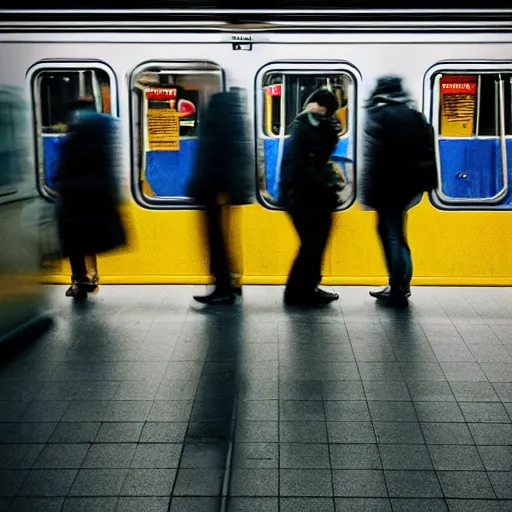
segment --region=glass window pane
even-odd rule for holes
[[[38,121],[37,132],[40,140],[37,146],[39,150],[38,154],[40,170],[42,174],[44,185],[49,191],[53,191],[53,182],[59,161],[62,141],[67,129],[67,111],[69,103],[82,99],[87,99],[93,102],[97,112],[110,114],[112,110],[110,77],[105,70],[97,68],[48,68],[40,71],[36,77],[36,105],[38,109]]]
[[[259,144],[259,153],[262,157],[259,163],[260,173],[259,184],[262,197],[271,204],[277,205],[280,176],[280,159],[289,134],[290,126],[295,117],[302,111],[309,96],[318,88],[325,87],[331,90],[338,98],[340,106],[336,114],[342,125],[343,130],[340,136],[340,141],[333,157],[350,184],[344,192],[347,201],[351,196],[352,186],[354,182],[350,130],[349,96],[352,90],[352,82],[350,77],[343,73],[335,74],[331,73],[303,74],[269,72],[263,76],[262,85],[263,111],[262,115],[263,125],[262,130],[265,137]]]
[[[138,161],[140,189],[144,198],[168,198],[174,201],[186,200],[186,187],[192,171],[197,145],[202,113],[211,96],[222,89],[222,77],[219,69],[205,70],[190,64],[184,69],[167,69],[159,67],[146,68],[135,76],[133,82],[137,97],[136,106],[138,123],[139,149]]]

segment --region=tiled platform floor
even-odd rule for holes
[[[240,305],[207,310],[193,304],[191,295],[204,287],[104,287],[86,303],[76,304],[64,297],[64,287],[48,287],[50,307],[57,310],[55,328],[0,370],[0,511],[37,511],[210,512],[219,510],[260,512],[431,511],[477,512],[512,511],[512,289],[416,288],[409,311],[395,312],[378,307],[363,288],[340,288],[341,301],[322,311],[286,311],[281,303],[282,287],[246,287]]]

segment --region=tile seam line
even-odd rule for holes
[[[234,453],[234,443],[236,434],[237,418],[237,414],[239,399],[239,391],[240,387],[238,377],[236,380],[236,387],[233,399],[233,406],[230,424],[230,433],[228,447],[225,459],[221,493],[221,500],[219,508],[219,512],[228,512],[228,508],[229,492],[231,484],[233,459]]]

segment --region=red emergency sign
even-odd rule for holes
[[[450,76],[446,76],[441,79],[441,93],[445,95],[450,94],[467,94],[472,95],[476,94],[477,86],[476,80],[476,76],[462,76],[452,75]]]
[[[282,92],[282,86],[281,84],[277,84],[275,85],[271,85],[267,87],[267,93],[268,95],[273,97],[277,96],[277,97],[281,96]]]

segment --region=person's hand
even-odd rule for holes
[[[318,114],[325,115],[327,111],[326,107],[321,106],[317,103],[316,102],[312,102],[307,104],[305,108],[306,112],[316,113]]]

